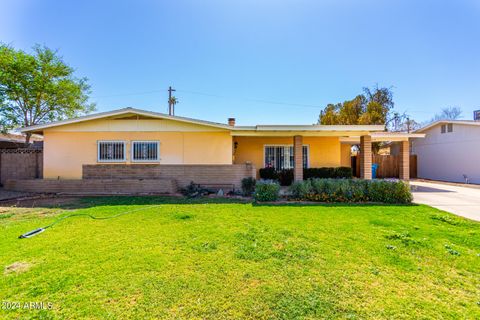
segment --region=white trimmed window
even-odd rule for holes
[[[442,134],[447,133],[453,132],[453,125],[454,124],[451,123],[447,124],[441,125],[441,132]]]
[[[123,141],[98,141],[97,146],[98,144],[98,162],[122,162],[126,161],[125,142]]]
[[[276,169],[289,169],[294,167],[294,147],[291,145],[264,145],[264,167],[273,167]],[[309,149],[308,145],[303,145],[302,151],[303,153],[303,168],[308,168],[309,164]]]
[[[159,161],[159,141],[132,141],[131,150],[132,155],[131,159],[135,162],[154,162]]]

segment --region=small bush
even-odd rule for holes
[[[370,200],[374,202],[393,203],[410,203],[413,198],[408,184],[401,181],[381,180],[370,180],[368,186],[368,193]]]
[[[280,170],[276,173],[278,174],[278,179],[281,186],[289,186],[292,184],[294,177],[294,173],[293,169],[282,169],[284,170]]]
[[[255,200],[260,201],[276,201],[278,198],[280,189],[280,185],[276,181],[270,180],[261,180],[256,183],[255,191],[254,196]]]
[[[365,202],[369,201],[373,202],[392,203],[409,203],[413,200],[408,184],[402,181],[378,180],[342,179],[313,179],[308,181],[297,182],[292,185],[290,189],[292,195],[295,199],[304,200],[330,202]]]
[[[268,180],[277,180],[278,178],[278,173],[276,169],[272,167],[266,167],[268,168],[263,168],[259,169],[259,174],[261,179]]]
[[[181,189],[182,194],[190,198],[193,198],[203,196],[208,194],[209,193],[207,189],[201,188],[200,184],[195,184],[192,180],[189,185],[183,189]]]
[[[241,184],[242,182],[242,192],[244,196],[250,196],[254,193],[255,189],[256,181],[254,178],[250,177],[242,179]]]

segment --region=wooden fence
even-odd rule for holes
[[[378,164],[377,173],[376,178],[399,178],[399,164],[400,160],[398,155],[372,155],[372,163]],[[410,155],[410,178],[417,178],[417,155]],[[352,167],[355,168],[354,173],[356,177],[360,177],[360,160],[359,156],[352,156]]]

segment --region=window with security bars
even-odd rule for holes
[[[98,162],[118,162],[126,160],[125,155],[125,142],[121,141],[98,141]]]
[[[264,167],[273,167],[276,169],[287,169],[294,168],[294,147],[290,145],[274,146],[268,146],[268,145],[264,147]],[[303,168],[307,168],[309,161],[309,147],[304,145],[302,149],[303,155]]]
[[[132,141],[132,161],[159,161],[159,141]]]

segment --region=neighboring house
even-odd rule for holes
[[[4,133],[0,133],[0,149],[15,149],[32,147],[41,147],[42,137],[35,135],[31,137],[31,143],[27,144],[25,142],[25,136],[20,134]]]
[[[423,133],[427,136],[423,139],[415,139],[412,145],[412,154],[417,154],[417,173],[419,178],[456,182],[466,182],[466,177],[470,183],[480,184],[480,121],[466,120],[446,120],[435,122],[415,131],[417,133]]]
[[[24,128],[22,132],[42,134],[44,138],[44,154],[43,175],[45,179],[58,179],[133,178],[150,179],[159,177],[175,179],[180,187],[191,181],[198,183],[232,183],[238,186],[242,178],[248,176],[258,176],[258,170],[269,165],[279,169],[293,168],[295,180],[302,180],[303,167],[327,167],[350,166],[350,144],[360,144],[364,152],[361,169],[362,177],[371,179],[371,141],[401,141],[408,151],[409,134],[385,134],[383,125],[275,125],[235,126],[235,119],[229,118],[228,125],[130,108],[90,115],[74,119]],[[407,160],[401,177],[408,180],[408,162]]]

